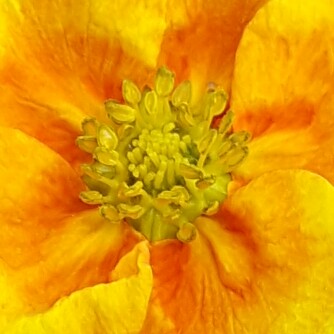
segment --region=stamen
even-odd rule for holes
[[[106,113],[111,120],[106,125],[93,118],[83,120],[83,134],[77,138],[77,145],[83,150],[91,154],[93,159],[91,164],[82,165],[83,179],[88,189],[80,194],[81,200],[88,204],[100,205],[100,212],[102,216],[114,223],[124,220],[151,241],[174,238],[187,243],[196,237],[195,219],[201,215],[212,215],[217,213],[221,204],[227,196],[227,186],[231,179],[231,171],[247,157],[248,150],[246,145],[250,138],[247,132],[231,133],[233,113],[229,110],[221,118],[217,129],[211,128],[213,118],[223,114],[227,103],[227,94],[212,84],[201,102],[195,106],[191,105],[192,90],[190,81],[181,82],[174,90],[174,73],[163,67],[158,70],[154,83],[154,89],[145,88],[142,93],[133,81],[123,80],[122,91],[125,104],[110,99],[105,102]]]

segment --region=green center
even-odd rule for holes
[[[106,111],[110,119],[109,124],[103,124],[92,118],[83,121],[83,135],[77,138],[77,143],[81,149],[92,154],[93,162],[82,166],[84,180],[88,189],[79,195],[85,203],[99,205],[101,215],[112,222],[118,223],[124,220],[151,241],[176,238],[183,242],[188,242],[194,239],[196,235],[195,221],[198,216],[215,214],[226,197],[228,184],[231,179],[231,172],[246,156],[248,151],[246,146],[249,136],[246,132],[231,133],[231,128],[233,115],[229,110],[224,114],[227,98],[223,91],[210,89],[196,106],[191,104],[191,84],[187,81],[182,83],[174,89],[174,74],[165,68],[160,68],[157,73],[153,90],[146,87],[142,93],[135,84],[127,80],[123,81],[123,96],[126,104],[121,104],[112,100],[105,101]],[[218,128],[211,128],[213,118],[222,114]]]
[[[161,191],[170,189],[175,185],[184,185],[183,179],[180,175],[180,164],[184,164],[188,165],[192,163],[196,163],[198,159],[198,155],[189,135],[181,137],[175,130],[175,123],[169,123],[161,130],[154,129],[152,130],[144,129],[141,133],[138,138],[132,140],[127,156],[129,163],[128,169],[131,173],[133,180],[143,181],[145,191],[154,196]]]

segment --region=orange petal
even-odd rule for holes
[[[149,324],[155,321],[155,317],[160,318],[161,333],[266,333],[270,334],[287,333],[331,333],[334,328],[333,316],[334,306],[333,298],[334,261],[332,256],[334,236],[333,220],[334,210],[334,188],[323,178],[305,171],[277,171],[262,176],[236,192],[226,203],[217,220],[201,218],[197,223],[199,234],[197,239],[189,245],[182,245],[176,242],[166,242],[152,247],[152,263],[155,280],[152,303],[159,312],[150,312],[146,321],[144,333],[156,333],[160,328],[151,329]]]
[[[266,0],[253,0],[246,5],[241,1],[221,4],[215,1],[209,3],[189,4],[154,0],[147,3],[139,3],[135,1],[99,1],[97,5],[86,0],[82,2],[57,0],[45,6],[36,0],[14,0],[0,4],[0,42],[3,47],[0,51],[0,88],[3,93],[0,97],[0,102],[3,111],[0,115],[0,125],[18,128],[43,142],[60,154],[73,165],[77,165],[85,159],[85,155],[76,148],[72,143],[80,131],[80,124],[85,114],[92,115],[104,120],[105,115],[102,101],[108,98],[120,98],[121,81],[126,78],[134,80],[140,87],[150,81],[157,65],[167,63],[177,74],[179,80],[189,78],[195,81],[194,90],[203,89],[209,80],[228,86],[236,47],[243,28],[256,10]],[[188,75],[190,67],[195,70]],[[161,43],[164,51],[160,53]],[[186,48],[188,53],[184,54]]]
[[[19,320],[10,322],[4,331],[7,333],[17,334],[36,333],[40,334],[59,333],[137,333],[140,331],[145,315],[152,287],[152,273],[149,263],[149,252],[145,244],[139,244],[129,255],[126,261],[129,266],[136,267],[137,272],[131,275],[127,275],[113,283],[106,284],[102,284],[75,292],[70,296],[59,301],[49,310],[43,313],[20,318]]]
[[[113,225],[103,220],[96,211],[82,211],[88,207],[79,201],[78,194],[83,189],[80,179],[66,161],[43,144],[17,130],[1,128],[0,135],[0,176],[1,180],[0,201],[0,284],[5,292],[0,294],[0,324],[6,318],[28,313],[44,311],[60,298],[68,295],[73,291],[109,280],[109,275],[119,258],[131,248],[137,240],[124,225]]]
[[[54,1],[50,4],[43,4],[36,0],[15,0],[0,4],[0,40],[2,47],[0,53],[0,87],[1,91],[0,102],[2,110],[0,114],[0,125],[18,128],[42,141],[59,153],[73,164],[83,160],[84,155],[77,150],[73,144],[74,139],[80,131],[80,123],[85,115],[93,115],[101,119],[105,117],[103,102],[107,97],[120,98],[121,80],[134,77],[139,84],[145,82],[149,73],[155,65],[159,53],[162,36],[167,25],[165,17],[166,5],[158,1],[151,1],[147,4],[134,1],[101,1],[97,3],[89,1]]]
[[[252,17],[258,8],[264,4],[267,0],[257,0],[245,1],[239,0],[215,1],[217,0],[209,1],[198,0],[189,2],[175,1],[168,1],[167,17],[172,21],[165,34],[162,45],[162,49],[159,60],[159,64],[166,64],[172,69],[176,71],[178,80],[191,79],[194,84],[195,92],[203,92],[207,87],[207,83],[214,82],[222,86],[229,91],[232,71],[233,70],[235,53],[236,49],[245,26]]]
[[[237,173],[248,180],[264,172],[280,168],[306,168],[322,175],[334,182],[334,174],[332,169],[334,136],[332,131],[334,103],[332,96],[334,91],[333,76],[333,59],[331,46],[334,42],[334,32],[333,3],[328,0],[317,2],[311,0],[303,1],[278,0],[270,2],[258,12],[245,30],[237,52],[231,99],[232,108],[236,114],[235,128],[248,130],[253,134],[254,140],[249,146],[251,155]]]
[[[2,222],[13,222],[20,226],[29,225],[29,219],[37,219],[41,224],[49,228],[48,223],[43,223],[46,217],[44,212],[48,211],[48,216],[57,217],[77,212],[87,207],[81,203],[78,197],[78,193],[83,190],[83,184],[79,177],[71,167],[63,158],[35,139],[30,137],[18,130],[2,127],[0,127],[0,174],[1,186],[0,190],[1,212],[3,216]]]

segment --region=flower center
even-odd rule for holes
[[[153,89],[145,87],[142,93],[132,81],[124,80],[122,88],[124,104],[111,100],[105,102],[106,111],[110,119],[109,124],[104,124],[93,118],[85,119],[82,125],[84,134],[77,139],[78,146],[83,150],[92,154],[93,163],[82,165],[83,179],[89,189],[81,193],[80,197],[85,203],[99,205],[100,214],[115,224],[124,220],[151,241],[175,238],[187,243],[196,237],[195,219],[201,215],[210,215],[215,214],[226,197],[228,184],[231,179],[231,172],[246,156],[248,152],[246,145],[250,135],[245,132],[231,133],[233,113],[228,111],[221,117],[218,128],[211,128],[213,118],[223,113],[226,107],[227,97],[224,91],[213,88],[209,89],[200,102],[194,106],[191,103],[191,84],[187,80],[174,89],[174,74],[165,68],[160,68],[157,73]]]
[[[128,168],[131,173],[133,180],[140,180],[143,182],[145,191],[152,195],[157,195],[160,191],[170,189],[177,184],[182,185],[184,184],[182,176],[180,174],[180,164],[190,165],[192,163],[196,164],[198,159],[198,154],[195,150],[196,148],[192,142],[190,136],[186,135],[180,138],[179,134],[174,123],[169,123],[164,126],[162,130],[154,129],[150,131],[147,128],[142,131],[138,138],[133,139],[130,145],[127,155],[129,162]]]

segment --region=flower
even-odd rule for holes
[[[330,333],[334,331],[332,282],[334,277],[332,253],[334,236],[332,224],[334,191],[333,187],[332,82],[333,5],[330,0],[317,3],[311,0],[273,0],[266,4],[260,1],[192,2],[157,1],[127,2],[58,0],[51,2],[9,0],[1,4],[0,43],[0,126],[0,174],[2,181],[0,200],[0,328],[2,333],[189,333]],[[252,135],[248,158],[234,171],[228,197],[214,216],[198,218],[195,222],[197,237],[188,243],[167,239],[152,244],[127,224],[113,224],[79,200],[79,193],[85,190],[79,175],[80,165],[90,161],[90,157],[75,146],[75,138],[81,134],[81,123],[87,115],[107,123],[103,102],[108,98],[121,99],[121,80],[130,79],[140,87],[152,83],[156,69],[165,64],[176,73],[176,81],[192,80],[194,104],[209,82],[214,82],[230,93],[230,105],[235,114],[234,131],[248,130]]]
[[[77,138],[77,144],[82,150],[92,154],[92,163],[82,165],[83,179],[88,189],[80,194],[81,200],[87,204],[100,205],[100,214],[113,223],[120,223],[124,220],[152,242],[176,238],[184,243],[194,240],[196,236],[195,220],[202,215],[210,216],[217,213],[227,194],[232,170],[244,160],[248,152],[247,145],[250,135],[243,131],[231,133],[233,114],[230,110],[220,119],[217,128],[212,128],[213,119],[222,114],[226,106],[227,98],[225,92],[214,87],[209,89],[195,106],[191,104],[192,86],[189,81],[185,81],[174,87],[174,73],[162,66],[157,72],[154,82],[154,88],[145,87],[142,93],[132,81],[124,80],[122,86],[123,104],[110,99],[105,102],[106,111],[110,119],[108,123],[102,123],[94,118],[87,118],[82,122],[83,134]]]

